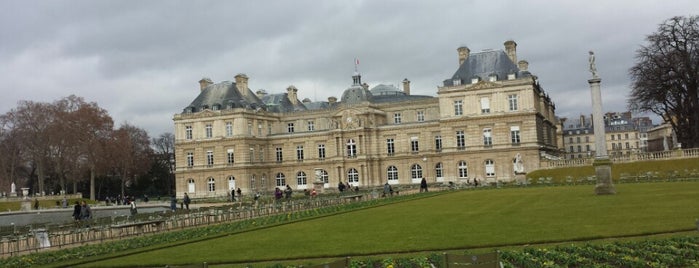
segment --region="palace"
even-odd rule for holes
[[[199,95],[175,117],[176,190],[178,198],[186,193],[193,198],[225,196],[233,189],[241,188],[244,193],[273,191],[275,187],[289,186],[295,190],[311,189],[317,179],[324,182],[324,188],[335,189],[339,182],[361,187],[373,187],[385,184],[418,184],[423,177],[429,182],[472,182],[475,178],[482,183],[514,180],[514,156],[521,155],[525,172],[539,168],[541,159],[559,151],[560,127],[555,114],[555,106],[539,84],[537,77],[528,72],[528,61],[517,61],[516,42],[506,41],[504,50],[489,50],[472,54],[466,46],[458,48],[458,69],[436,90],[436,96],[411,95],[409,79],[403,79],[402,90],[390,85],[378,85],[372,88],[361,82],[361,74],[354,73],[351,84],[338,99],[330,96],[327,101],[313,102],[308,99],[299,100],[297,87],[289,86],[283,94],[268,94],[262,90],[254,92],[248,87],[249,79],[245,74],[235,75],[235,82],[214,83],[208,78],[201,79]]]

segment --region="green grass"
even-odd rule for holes
[[[689,159],[658,160],[652,161],[643,161],[627,163],[612,164],[612,176],[615,182],[618,182],[622,174],[633,176],[644,174],[649,172],[658,173],[661,179],[666,178],[668,174],[672,173],[682,177],[692,172],[699,170],[699,161],[695,158]],[[564,184],[566,177],[571,177],[574,179],[591,176],[595,175],[594,167],[590,166],[581,166],[579,167],[574,167],[550,169],[542,169],[533,171],[527,174],[527,177],[535,180],[540,177],[551,177],[556,184]]]
[[[575,186],[516,188],[492,190],[458,191],[432,197],[409,201],[279,226],[272,228],[234,234],[228,236],[91,263],[81,267],[137,266],[157,266],[200,263],[240,263],[262,261],[383,254],[417,251],[436,251],[485,247],[505,247],[511,245],[540,243],[650,234],[695,229],[695,218],[699,217],[697,198],[699,194],[699,182],[675,182],[669,183],[617,184],[617,195],[595,196],[591,185]]]

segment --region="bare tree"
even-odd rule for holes
[[[4,193],[6,189],[10,189],[10,185],[13,183],[18,182],[18,176],[23,170],[23,157],[22,148],[19,144],[18,136],[14,130],[14,125],[7,115],[2,115],[0,118],[0,187]]]
[[[647,44],[638,49],[636,55],[637,63],[629,70],[632,80],[632,92],[628,102],[630,110],[656,113],[672,126],[678,140],[684,147],[691,148],[699,146],[699,16],[692,17],[674,17],[665,21],[659,25],[658,31],[646,37]]]
[[[135,180],[138,176],[148,171],[151,165],[151,160],[152,150],[150,147],[150,139],[145,130],[124,123],[120,128],[114,131],[112,138],[108,146],[108,150],[110,154],[114,173],[121,178],[121,194],[125,197],[125,187],[129,186],[133,183],[137,183]]]
[[[174,142],[175,138],[172,133],[167,132],[162,134],[157,138],[153,138],[152,142],[155,149],[155,160],[169,171],[168,177],[165,186],[168,190],[168,194],[173,189],[175,165],[175,161]]]

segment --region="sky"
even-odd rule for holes
[[[529,71],[539,77],[539,82],[555,103],[557,116],[572,118],[591,113],[588,62],[588,51],[595,51],[597,72],[600,76],[604,111],[625,112],[631,83],[628,71],[636,62],[635,52],[663,21],[672,17],[697,15],[699,0],[652,1],[641,0],[627,1],[590,0],[582,1],[481,1],[477,0],[419,1],[348,0],[338,1],[295,0],[291,1],[124,1],[0,0],[0,114],[17,107],[18,101],[52,102],[71,95],[76,95],[107,110],[117,126],[127,123],[147,130],[151,138],[174,130],[173,117],[194,100],[200,91],[198,81],[205,76],[216,82],[235,81],[234,76],[242,72],[249,77],[249,86],[254,92],[262,88],[269,93],[284,93],[289,85],[297,86],[299,99],[322,101],[333,95],[338,98],[351,84],[357,58],[363,81],[373,87],[379,84],[392,84],[402,89],[401,81],[406,78],[411,81],[411,94],[435,96],[443,80],[450,78],[458,68],[457,47],[468,46],[473,54],[488,49],[502,50],[504,41],[513,40],[517,43],[517,58],[529,61]]]

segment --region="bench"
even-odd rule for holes
[[[346,196],[343,196],[342,198],[351,200],[356,201],[358,201],[362,199],[363,195],[350,195]]]
[[[145,221],[126,223],[109,225],[111,229],[119,230],[119,235],[129,235],[133,234],[133,235],[142,233],[151,232],[157,231],[161,226],[164,222],[164,220],[152,220],[148,221]]]

